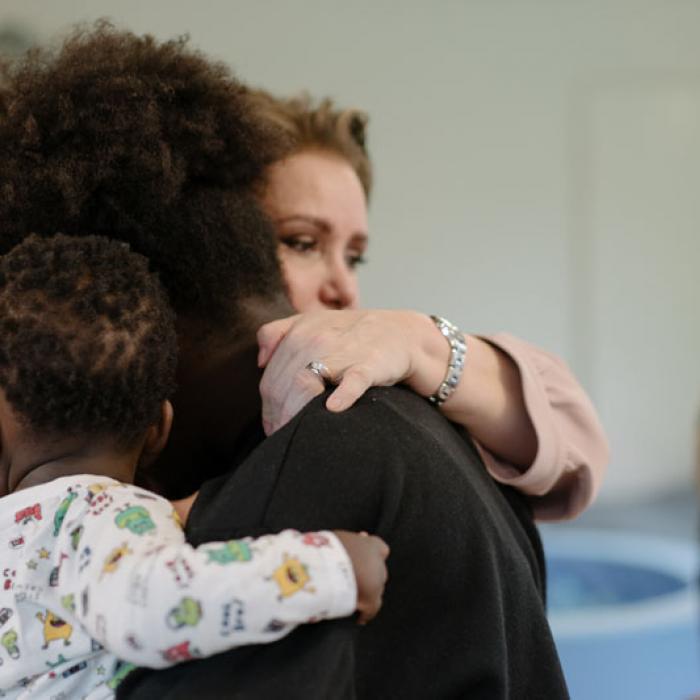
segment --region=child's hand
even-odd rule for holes
[[[371,536],[366,533],[361,534],[344,531],[333,531],[346,550],[352,562],[357,584],[357,610],[359,614],[358,620],[359,624],[365,624],[376,616],[382,604],[382,597],[387,577],[387,570],[385,561],[389,554],[389,548],[383,540],[375,536]]]

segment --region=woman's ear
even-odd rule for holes
[[[140,458],[140,466],[143,467],[153,462],[163,449],[167,443],[172,425],[173,419],[173,408],[170,400],[164,400],[161,405],[160,416],[158,422],[150,427],[147,432]]]

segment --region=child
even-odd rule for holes
[[[377,538],[344,532],[300,533],[289,531],[256,539],[210,543],[195,549],[187,544],[171,503],[132,484],[137,465],[146,466],[166,443],[173,414],[169,401],[177,356],[173,316],[157,279],[149,273],[146,259],[129,251],[125,245],[98,237],[73,238],[59,235],[45,240],[32,235],[0,260],[0,550],[0,693],[3,697],[108,698],[134,664],[162,667],[245,644],[274,641],[303,622],[349,615],[357,608],[367,620],[379,609],[385,578],[386,545]]]

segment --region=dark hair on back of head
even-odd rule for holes
[[[160,43],[153,38],[119,31],[103,20],[91,28],[75,30],[57,51],[37,50],[4,67],[0,103],[0,253],[6,252],[30,232],[48,236],[59,230],[71,235],[102,235],[125,241],[152,261],[176,311],[214,319],[228,315],[233,301],[246,296],[270,297],[283,289],[272,228],[249,193],[262,179],[266,166],[278,156],[277,139],[255,118],[242,88],[225,67],[188,48],[186,38]]]
[[[0,384],[19,421],[34,434],[45,433],[50,436],[83,435],[109,436],[128,446],[159,418],[161,403],[173,393],[177,343],[173,316],[165,292],[143,256],[131,252],[125,244],[94,236],[76,238],[60,235],[49,238],[30,236],[0,259]]]

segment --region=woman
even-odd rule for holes
[[[447,377],[446,369],[455,349],[444,338],[445,328],[421,313],[406,311],[356,311],[359,296],[356,273],[367,245],[367,205],[371,191],[371,166],[365,146],[366,115],[354,110],[335,110],[329,99],[315,106],[307,96],[283,100],[258,90],[250,94],[260,118],[285,136],[286,150],[270,168],[260,202],[277,227],[279,254],[292,303],[303,315],[268,324],[260,332],[260,365],[267,367],[261,384],[266,431],[276,430],[324,387],[308,369],[309,359],[318,362],[310,368],[323,369],[324,378],[339,385],[326,404],[331,411],[347,409],[369,386],[404,383],[423,396],[430,397]],[[479,336],[466,334],[467,355],[460,381],[445,400],[436,402],[449,419],[466,427],[476,442],[492,477],[530,495],[537,517],[542,520],[572,518],[586,508],[596,495],[609,457],[605,435],[587,396],[562,360],[511,335]]]

